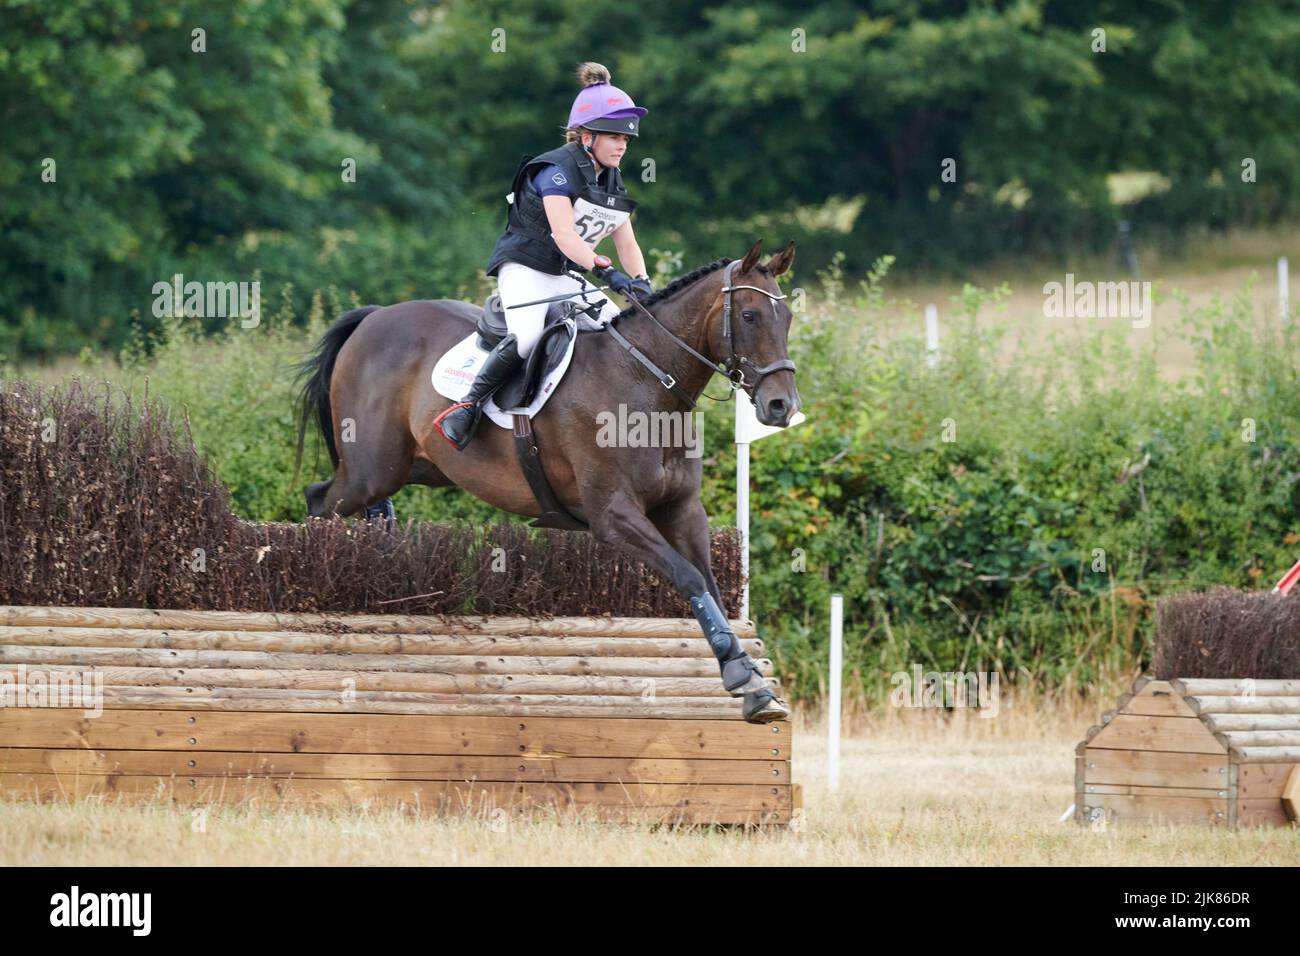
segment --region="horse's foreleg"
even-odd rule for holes
[[[624,492],[616,490],[600,508],[583,507],[588,513],[597,516],[592,523],[592,532],[598,540],[615,546],[642,561],[669,579],[687,599],[719,663],[725,690],[744,697],[743,715],[747,722],[764,723],[785,718],[790,713],[762,678],[756,663],[743,649],[709,587],[704,573],[670,544],[656,526]],[[704,526],[707,539],[707,521]]]
[[[702,573],[708,591],[721,609],[725,605],[711,567],[711,542],[707,513],[698,498],[687,497],[660,506],[649,512],[648,516],[667,542],[672,547]]]

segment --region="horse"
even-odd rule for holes
[[[677,279],[611,320],[617,331],[580,333],[569,370],[532,422],[544,472],[561,504],[599,540],[655,569],[687,599],[718,660],[726,691],[744,697],[743,718],[753,724],[783,719],[789,714],[730,630],[711,566],[708,517],[700,499],[702,461],[682,447],[602,447],[597,437],[599,413],[614,413],[619,403],[648,415],[686,414],[717,371],[752,397],[759,422],[784,428],[801,404],[787,344],[792,315],[775,280],[794,263],[794,241],[760,265],[761,239],[738,262],[724,257]],[[484,419],[470,444],[460,452],[430,425],[452,402],[431,387],[431,372],[439,358],[474,328],[483,310],[458,300],[421,300],[353,309],[337,319],[298,368],[303,381],[298,420],[298,462],[309,418],[314,417],[335,470],[332,478],[305,488],[311,517],[350,516],[408,485],[457,486],[504,511],[537,518],[543,511],[518,462],[513,433]],[[653,355],[670,378],[646,374]]]

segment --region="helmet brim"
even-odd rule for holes
[[[623,134],[635,137],[639,136],[639,121],[646,111],[641,108],[635,108],[639,111],[638,115],[619,117],[604,117],[582,123],[582,128],[597,132],[601,132]]]

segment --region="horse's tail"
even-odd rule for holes
[[[340,458],[334,441],[330,393],[331,380],[337,356],[343,346],[365,317],[382,307],[371,305],[349,311],[337,319],[321,338],[312,352],[305,360],[293,366],[300,378],[306,376],[299,395],[298,438],[294,477],[295,484],[300,469],[308,420],[314,416],[324,440],[332,465],[337,467]]]

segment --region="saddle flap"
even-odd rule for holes
[[[573,323],[566,320],[556,302],[548,312],[547,323],[541,338],[531,352],[525,365],[500,388],[493,397],[497,407],[506,411],[517,408],[524,408],[532,404],[541,383],[565,358],[575,331]]]

